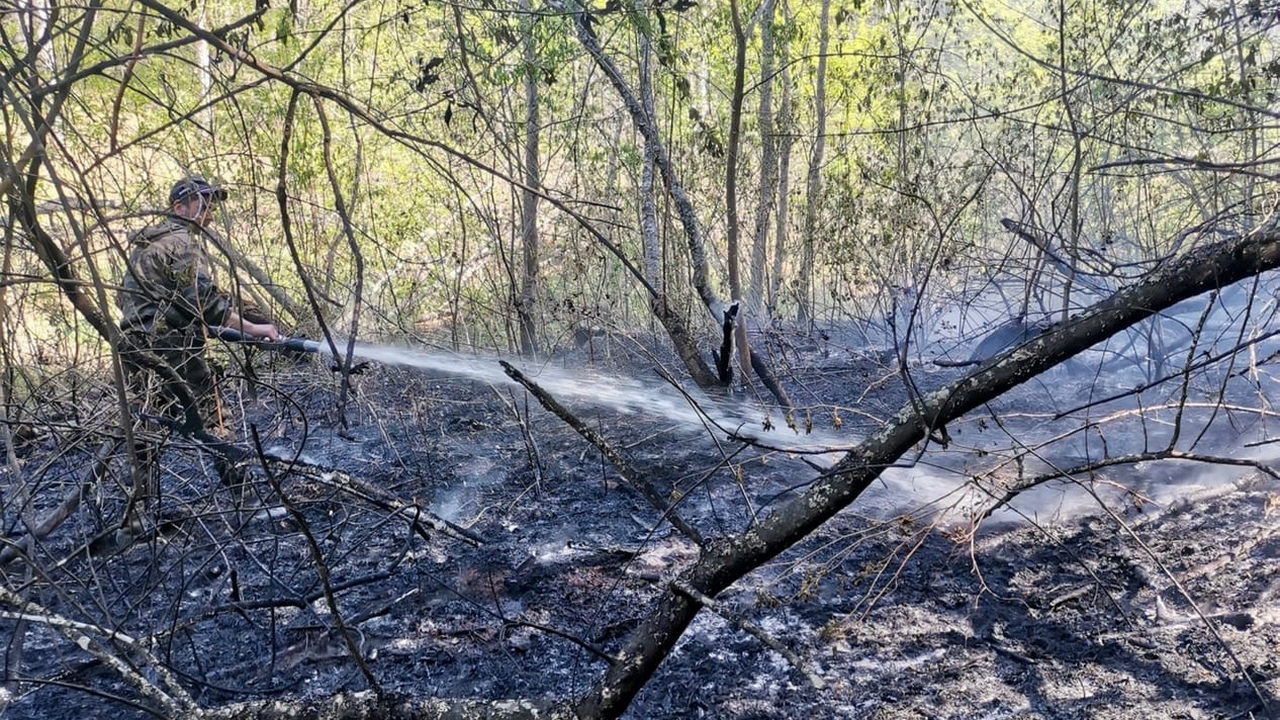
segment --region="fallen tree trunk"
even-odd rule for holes
[[[940,427],[1115,334],[1179,302],[1280,266],[1280,229],[1270,225],[1252,233],[1196,249],[1147,275],[1144,279],[1004,353],[983,363],[962,379],[905,405],[882,430],[863,441],[809,489],[744,533],[709,544],[698,561],[669,586],[642,624],[632,632],[617,661],[576,707],[580,718],[618,718],[659,666],[701,608],[698,602],[678,587],[686,587],[711,597],[800,541],[853,502],[889,466]]]

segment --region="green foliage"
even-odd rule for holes
[[[40,202],[70,197],[97,200],[112,212],[54,224],[80,267],[92,262],[108,282],[117,270],[125,233],[157,209],[172,178],[190,170],[222,179],[234,189],[226,231],[292,298],[303,298],[303,278],[339,294],[323,306],[339,322],[351,321],[359,260],[364,260],[364,328],[401,330],[421,317],[507,315],[516,263],[526,77],[538,84],[544,193],[580,217],[542,201],[539,220],[545,247],[540,303],[550,323],[593,321],[601,303],[644,309],[648,300],[611,253],[598,251],[584,221],[637,260],[642,144],[626,109],[577,40],[570,16],[547,10],[408,2],[377,4],[316,0],[298,10],[240,2],[183,2],[164,15],[129,2],[110,2],[97,14],[80,64],[69,67],[85,14],[67,11],[33,54],[16,11],[3,17],[3,64],[14,87],[47,89],[29,106],[5,100],[10,158],[22,156],[34,126],[29,112],[48,110],[57,91],[66,90],[56,140],[41,161]],[[902,0],[834,4],[826,66],[826,149],[817,197],[804,194],[807,157],[814,144],[820,4],[791,1],[772,18],[757,17],[757,3],[739,4],[748,25],[747,109],[765,81],[782,82],[759,75],[760,25],[769,21],[793,86],[790,237],[784,238],[784,276],[794,276],[803,205],[813,204],[820,236],[814,282],[908,285],[943,258],[957,277],[1002,265],[991,258],[1035,259],[1033,250],[998,226],[1004,216],[1042,227],[1071,250],[1107,252],[1118,260],[1158,254],[1177,246],[1182,230],[1209,217],[1259,206],[1271,188],[1263,150],[1277,142],[1270,118],[1280,76],[1274,16],[1208,3],[1134,3],[1119,0],[943,5]],[[728,3],[618,3],[591,8],[592,28],[626,82],[638,88],[644,46],[650,48],[657,126],[675,173],[692,197],[712,252],[712,272],[723,276],[724,168],[734,56]],[[755,197],[766,130],[747,112],[738,199],[742,217],[778,199]],[[683,229],[668,204],[661,205],[665,271],[673,297],[689,296]],[[275,193],[282,181],[301,268],[295,271]],[[191,25],[212,31],[202,49]],[[355,249],[348,242],[339,208],[346,212]],[[498,338],[508,317],[488,323]],[[295,113],[288,127],[284,118],[296,91]]]

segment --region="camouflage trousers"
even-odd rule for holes
[[[143,426],[163,425],[192,436],[208,435],[208,430],[221,427],[216,382],[205,357],[205,342],[203,336],[190,332],[151,332],[126,331],[121,351],[121,361],[127,375],[135,413],[144,419]],[[141,442],[135,449],[145,481],[147,496],[159,498],[159,446]],[[243,484],[243,475],[231,460],[215,452],[213,456],[215,469],[224,484],[235,488]]]
[[[199,423],[198,427],[183,427],[188,430],[205,429],[211,419],[216,420],[216,385],[208,364],[204,359],[205,342],[203,337],[192,332],[176,331],[149,333],[129,330],[120,357],[139,407],[144,414],[161,417],[185,424]]]

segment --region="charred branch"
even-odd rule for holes
[[[686,369],[698,387],[713,387],[716,383],[716,376],[708,366],[698,350],[698,344],[681,313],[674,310],[667,304],[667,298],[665,294],[652,297],[650,304],[651,310],[667,332]]]
[[[794,407],[788,395],[773,373],[770,365],[752,345],[750,349],[750,363],[753,370],[774,397],[778,404],[790,412]]]
[[[721,385],[728,385],[732,384],[733,374],[731,359],[733,352],[733,337],[736,320],[739,308],[739,303],[735,302],[722,311],[722,342],[718,353],[714,353],[718,378]]]
[[[280,457],[259,448],[261,462],[279,463],[288,471],[307,469],[323,471],[316,479],[373,506],[399,515],[409,522],[411,528],[424,540],[429,539],[428,527],[443,534],[473,546],[484,545],[485,539],[473,531],[443,519],[415,504],[406,502],[346,473],[305,462],[300,458]]]
[[[818,675],[806,666],[803,660],[780,641],[770,635],[762,628],[726,607],[721,603],[681,583],[676,583],[673,587],[679,592],[683,593],[780,654],[783,658],[804,675],[812,687],[819,690],[826,688],[826,682]]]
[[[549,412],[553,413],[601,451],[628,485],[633,488],[679,531],[700,546],[704,545],[703,537],[697,530],[684,521],[651,485],[641,480],[642,476],[629,467],[629,463],[596,432],[571,413],[552,397],[508,363],[502,360],[501,365],[507,374],[529,390]]]
[[[79,484],[69,490],[55,509],[49,512],[38,524],[28,529],[28,534],[15,541],[0,541],[8,544],[0,552],[0,568],[20,557],[29,556],[37,543],[47,537],[76,512],[85,496],[101,479],[114,452],[118,445],[115,441],[107,441],[101,445],[90,468]]]

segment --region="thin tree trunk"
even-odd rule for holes
[[[635,127],[645,141],[647,153],[652,153],[652,162],[661,173],[684,229],[690,255],[690,266],[693,286],[705,306],[715,315],[716,309],[724,306],[709,285],[705,244],[692,204],[675,174],[665,149],[661,142],[653,116],[631,90],[612,61],[604,53],[583,12],[574,12],[574,22],[579,40],[601,69],[624,103]],[[718,383],[716,376],[698,350],[696,342],[680,315],[668,305],[665,293],[660,294],[655,291],[650,303],[659,321],[667,331],[688,372],[700,387],[709,387]]]
[[[335,165],[332,154],[332,134],[324,107],[317,97],[312,99],[322,131],[322,150],[327,174],[334,202],[334,208],[340,219],[342,232],[348,243],[354,265],[355,277],[354,294],[351,303],[352,310],[348,336],[344,355],[334,354],[334,360],[340,360],[345,378],[353,366],[355,342],[359,331],[360,308],[363,302],[364,288],[364,261],[341,190],[340,181],[333,169]],[[347,427],[345,411],[349,392],[349,383],[344,381],[341,385],[337,409],[343,428]]]
[[[815,265],[817,221],[822,189],[820,173],[824,159],[827,113],[825,87],[826,63],[829,39],[830,0],[822,0],[819,24],[819,51],[815,83],[814,102],[815,121],[813,150],[809,160],[806,182],[806,201],[802,239],[801,265],[796,280],[796,293],[798,306],[797,319],[803,325],[810,325],[814,319],[812,275]]]
[[[205,124],[211,144],[216,147],[217,137],[214,126],[215,114],[214,105],[208,104],[213,92],[213,77],[209,43],[202,40],[195,43],[196,55],[196,69],[201,90],[201,102],[206,104],[200,113],[200,119]],[[196,23],[203,28],[209,24],[206,18],[207,9],[201,11]]]
[[[1067,10],[1065,1],[1059,0],[1058,8],[1059,12],[1058,42],[1059,62],[1058,75],[1063,106],[1072,140],[1071,161],[1067,176],[1067,186],[1061,191],[1065,195],[1066,209],[1055,208],[1054,217],[1064,217],[1068,227],[1063,235],[1063,243],[1069,262],[1062,291],[1061,318],[1066,319],[1071,311],[1073,290],[1075,285],[1075,269],[1079,254],[1082,220],[1080,214],[1081,196],[1080,189],[1083,170],[1083,145],[1085,132],[1081,125],[1077,114],[1072,91],[1068,84],[1067,51]]]
[[[605,55],[584,11],[572,13],[579,40],[609,80],[631,116],[634,125],[652,151],[654,164],[660,171],[683,228],[690,255],[690,269],[693,286],[706,308],[718,324],[729,304],[723,303],[710,286],[705,241],[692,203],[675,172],[660,137],[652,115],[632,91],[611,59]],[[698,351],[695,339],[678,331],[688,331],[682,322],[676,327],[679,315],[664,303],[654,303],[655,311],[671,336],[677,351],[696,382],[705,388],[719,382]],[[766,363],[742,342],[740,360],[744,373],[756,372],[782,406],[790,408],[791,401],[770,373]]]
[[[666,331],[686,368],[700,387],[710,387],[717,381],[698,349],[697,340],[681,313],[671,307],[666,287],[661,242],[658,232],[657,204],[654,190],[656,170],[661,146],[646,138],[644,144],[641,185],[641,223],[644,252],[644,273],[654,292],[650,299],[650,310]],[[647,37],[642,35],[639,92],[643,111],[648,118],[656,118],[652,85],[652,49]]]
[[[644,262],[643,266],[645,275],[656,294],[655,305],[660,300],[665,306],[665,277],[663,272],[662,251],[658,229],[657,206],[654,190],[657,148],[647,140],[644,145],[641,180],[640,215],[641,238],[643,245]],[[639,90],[644,111],[649,118],[656,117],[652,87],[652,48],[647,36],[641,34]]]
[[[526,115],[524,139],[524,186],[521,190],[522,205],[521,220],[522,268],[519,299],[516,306],[522,356],[531,356],[537,352],[539,346],[536,309],[538,278],[539,239],[538,232],[538,195],[541,187],[539,161],[540,122],[538,81],[535,74],[536,50],[532,24],[534,16],[530,9],[528,0],[522,0],[522,9],[527,13],[523,40],[525,67],[524,83]]]
[[[778,166],[777,139],[773,109],[774,45],[774,30],[775,0],[763,0],[760,11],[761,43],[758,123],[761,144],[759,193],[752,244],[749,281],[746,299],[748,311],[751,317],[759,318],[763,314],[766,283],[765,271],[770,218],[779,171]]]
[[[789,60],[788,44],[784,42],[779,49],[780,56],[782,96],[779,114],[776,124],[776,133],[778,152],[778,167],[776,227],[771,270],[769,275],[765,298],[767,317],[771,320],[777,316],[778,298],[784,271],[784,259],[788,243],[789,229],[789,181],[791,154],[794,143],[794,126],[792,84]],[[790,23],[790,14],[788,4],[783,0],[782,9],[784,25]]]
[[[743,24],[738,0],[730,0],[730,5],[735,44],[734,68],[729,131],[727,139],[725,193],[728,282],[732,299],[745,300],[745,295],[741,280],[741,239],[737,192],[738,159],[741,144],[742,107],[744,102],[746,53],[748,37],[748,30]],[[734,335],[737,346],[742,381],[749,385],[751,376],[750,347],[745,329],[753,309],[741,307]]]

